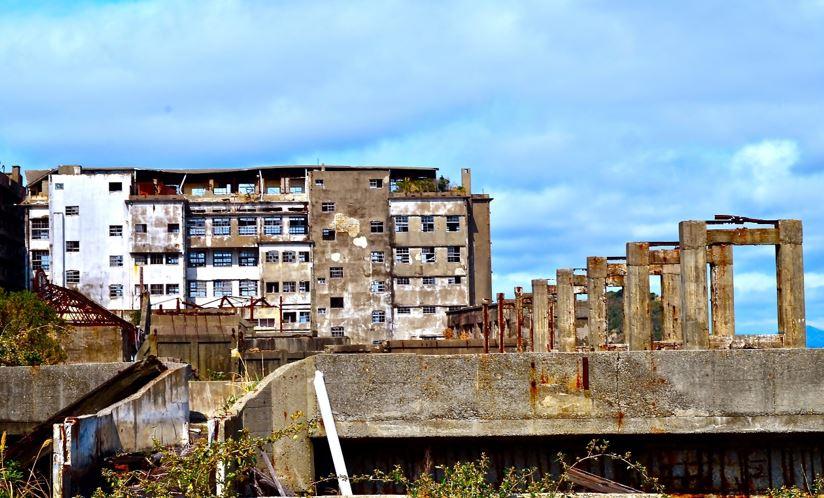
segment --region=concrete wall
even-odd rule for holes
[[[191,381],[189,384],[189,408],[192,413],[198,412],[208,418],[214,417],[219,414],[229,400],[240,398],[246,391],[246,384],[241,382],[221,381]]]
[[[61,424],[54,424],[53,496],[74,496],[85,474],[104,457],[123,452],[138,452],[153,448],[156,442],[162,445],[178,445],[188,443],[189,405],[188,381],[191,374],[189,366],[181,364],[168,364],[169,369],[131,396],[93,414],[68,418]]]
[[[82,327],[73,327],[70,332],[66,335],[62,345],[67,354],[67,363],[96,363],[117,362],[123,360],[123,336],[120,328],[111,326],[84,326]]]
[[[0,367],[0,408],[0,432],[7,432],[12,435],[22,434],[48,418],[111,378],[118,372],[128,367],[131,363],[97,363],[91,364],[56,365],[33,367]]]

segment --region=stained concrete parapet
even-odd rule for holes
[[[0,400],[5,400],[0,405],[0,432],[6,432],[12,435],[23,434],[88,393],[131,365],[131,363],[118,362],[114,363],[69,364],[29,367],[0,367]]]

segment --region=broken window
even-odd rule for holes
[[[410,285],[410,278],[408,277],[397,277],[396,280],[396,284],[399,285]]]
[[[238,193],[245,194],[254,194],[255,192],[255,184],[253,183],[240,183],[238,186]]]
[[[282,235],[282,217],[265,217],[264,220],[264,226],[263,230],[265,235]]]
[[[322,179],[315,179],[314,182],[315,186],[320,187],[324,187],[324,180]]]
[[[278,186],[274,186],[270,187],[267,187],[266,192],[267,195],[277,195],[281,193],[281,188]]]
[[[135,224],[135,233],[142,234],[140,233],[144,234],[147,233],[147,224]]]
[[[410,252],[409,248],[395,248],[395,263],[402,263],[409,264],[411,260],[410,259]]]
[[[66,252],[79,252],[79,241],[66,241]]]
[[[344,306],[344,298],[342,297],[330,297],[330,307],[333,308],[343,308]]]
[[[109,192],[118,192],[123,190],[122,182],[109,182]]]
[[[371,221],[370,224],[370,232],[373,233],[383,233],[384,231],[384,223],[381,221]]]
[[[343,268],[341,267],[330,267],[330,278],[343,278]]]
[[[382,188],[383,186],[383,180],[381,179],[370,179],[369,182],[369,187],[372,188]]]
[[[308,311],[300,311],[299,314],[299,323],[310,323],[310,312]]]
[[[265,261],[268,263],[278,263],[279,261],[279,252],[277,251],[271,250],[273,251],[267,251],[265,254]]]
[[[279,291],[279,282],[266,282],[265,285],[265,292],[268,293],[278,293]]]
[[[322,230],[322,239],[325,240],[335,240],[336,236],[335,230],[331,229],[325,228],[323,229]]]
[[[122,267],[123,265],[123,256],[121,255],[110,255],[110,267]]]
[[[218,218],[212,218],[212,235],[225,236],[230,235],[231,231],[231,223],[229,218],[223,217]]]
[[[164,288],[163,284],[150,284],[149,288],[150,290],[150,294],[153,295],[163,295],[163,288]]]
[[[397,232],[409,232],[409,217],[404,215],[402,216],[394,216],[395,230]]]
[[[206,193],[206,189],[202,187],[196,187],[191,189],[191,195],[194,196],[205,196]]]
[[[212,255],[212,265],[216,267],[227,267],[232,265],[233,256],[231,251],[214,251]]]
[[[253,217],[242,217],[238,219],[238,235],[257,235],[257,218]]]
[[[204,251],[191,251],[188,255],[188,267],[204,267],[206,263],[206,255]]]
[[[67,270],[65,275],[66,283],[69,284],[79,284],[80,278],[80,274],[79,270]]]
[[[326,283],[326,278],[324,277],[318,277],[317,279],[317,283],[320,285],[325,285]]]
[[[320,316],[325,316],[327,311],[328,310],[324,307],[318,307],[317,310],[317,314]]]
[[[434,220],[434,216],[430,215],[422,215],[421,218],[421,232],[434,232],[435,228]]]
[[[239,266],[258,266],[258,252],[255,250],[241,250],[239,254]]]
[[[372,251],[371,254],[371,262],[376,263],[383,263],[384,261],[384,252],[382,251]]]
[[[283,322],[286,323],[295,323],[296,321],[296,313],[294,312],[284,312],[282,316],[283,316]]]
[[[263,318],[261,319],[257,319],[257,325],[258,327],[269,328],[274,328],[276,325],[276,320],[273,318]]]
[[[292,293],[296,292],[296,282],[292,281],[286,281],[282,283],[283,291],[285,293]]]
[[[398,307],[397,310],[397,314],[411,314],[411,308],[409,307]]]
[[[422,284],[425,285],[434,285],[436,284],[435,277],[423,277],[422,280]]]
[[[375,324],[385,323],[386,319],[385,315],[385,311],[379,310],[373,310],[371,314],[372,319],[372,323]]]
[[[459,305],[454,305],[452,306],[448,306],[448,311],[456,311],[461,309],[463,307]]]
[[[65,213],[68,216],[74,216],[79,215],[79,206],[66,206]]]
[[[231,296],[232,292],[232,280],[215,280],[213,283],[213,293],[214,297],[218,297]]]
[[[344,337],[344,327],[340,326],[333,326],[335,327],[331,327],[331,336],[334,337]]]
[[[460,231],[460,217],[455,215],[447,216],[446,225],[446,231],[451,232],[456,232]]]
[[[167,284],[166,287],[166,295],[177,295],[180,293],[179,290],[179,284]]]
[[[215,195],[227,195],[231,193],[231,186],[227,184],[227,185],[220,187],[215,187],[213,191]]]
[[[250,297],[252,296],[256,296],[258,292],[258,281],[254,280],[240,280],[239,284],[240,292],[240,296],[246,296]]]
[[[175,234],[179,234],[180,232],[180,224],[176,223],[171,223],[173,224],[167,224],[167,233]]]
[[[310,290],[310,282],[308,281],[300,281],[299,284],[299,292],[309,292]]]
[[[321,211],[324,212],[334,212],[335,210],[335,203],[333,202],[328,201],[326,202],[322,202],[321,207]]]
[[[161,253],[151,253],[149,256],[149,260],[150,264],[163,264],[165,260],[165,254]]]
[[[187,221],[188,235],[191,236],[204,236],[206,233],[205,222],[205,218],[192,218]]]
[[[109,297],[112,298],[119,298],[123,296],[123,285],[121,284],[113,284],[109,285]]]
[[[422,247],[421,250],[421,258],[424,263],[436,263],[435,247]]]
[[[298,253],[298,262],[306,263],[310,261],[310,253],[307,251],[301,251],[299,252]]]
[[[459,246],[449,246],[447,252],[447,261],[451,263],[461,263],[461,252]]]
[[[305,189],[305,178],[289,178],[289,189],[290,193],[304,193]]]
[[[133,257],[134,264],[138,266],[142,266],[146,265],[147,261],[147,255],[145,254],[135,254]]]
[[[436,307],[434,306],[423,306],[422,309],[423,313],[426,314],[432,314],[436,313]]]
[[[55,183],[54,188],[56,190],[64,190],[64,184],[62,183]]]
[[[282,261],[285,263],[294,263],[296,259],[296,255],[294,251],[283,251],[282,256]]]
[[[49,240],[49,219],[45,217],[43,218],[31,219],[31,238],[34,240]]]
[[[32,264],[32,269],[35,270],[41,269],[46,272],[48,272],[50,267],[50,255],[48,251],[42,250],[41,250],[31,252]]]
[[[206,297],[206,281],[192,280],[188,280],[188,293],[190,298]]]
[[[450,276],[452,277],[447,277],[447,283],[451,285],[461,284],[462,280],[462,276]]]
[[[304,216],[290,216],[289,221],[289,234],[307,234],[307,218]]]
[[[179,263],[179,255],[176,253],[170,253],[166,254],[166,264],[169,265],[178,265]]]
[[[122,237],[123,233],[123,229],[122,225],[110,225],[109,228],[109,236],[116,237]]]
[[[386,286],[385,282],[381,281],[372,281],[371,283],[370,290],[372,293],[376,293],[385,292],[386,290]]]

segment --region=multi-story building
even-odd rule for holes
[[[314,332],[322,336],[347,335],[356,342],[437,335],[446,328],[446,310],[478,303],[491,295],[491,267],[489,225],[490,196],[471,193],[469,169],[462,170],[462,186],[438,185],[436,168],[314,166],[279,166],[244,169],[174,170],[61,166],[53,170],[30,172],[25,207],[29,274],[41,267],[56,284],[74,287],[111,310],[137,310],[142,288],[150,293],[153,307],[212,306],[228,300],[238,306],[252,306],[259,330]]]
[[[25,247],[22,226],[23,213],[19,205],[25,195],[25,190],[22,185],[20,170],[20,166],[13,166],[11,174],[0,172],[0,288],[10,290],[18,290],[24,287],[24,267]]]

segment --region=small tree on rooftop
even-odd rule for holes
[[[67,329],[66,324],[56,312],[34,294],[28,291],[10,292],[0,289],[0,365],[9,366],[25,366],[58,363],[65,360],[66,354],[61,345],[61,341]]]

